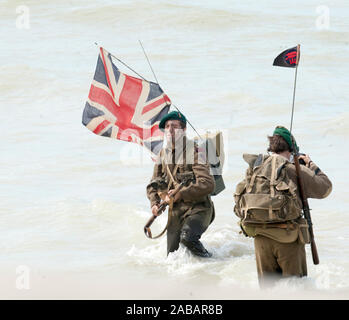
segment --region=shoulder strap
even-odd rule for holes
[[[162,173],[164,174],[166,170],[166,172],[170,180],[170,182],[168,186],[168,189],[169,191],[173,184],[173,186],[176,187],[177,183],[174,178],[175,175],[178,169],[178,164],[175,165],[172,172],[171,171],[168,165],[165,160],[164,152],[163,148],[160,152],[161,161],[162,167]]]
[[[275,195],[276,176],[276,157],[274,154],[272,157],[271,173],[270,184],[270,191],[271,197],[274,197]]]
[[[165,168],[164,153],[164,149],[161,149],[160,154],[160,156],[162,168],[161,167],[162,173],[165,173]]]
[[[264,163],[263,160],[258,168],[255,167],[253,168],[256,168],[255,171],[254,171],[250,181],[246,187],[246,192],[249,193],[251,192],[257,175],[266,164],[270,162],[272,157],[269,157]]]
[[[271,170],[270,187],[270,197],[273,198],[275,197],[275,193],[276,177],[276,156],[274,155],[271,156],[272,160],[272,168],[271,166],[272,172]],[[270,202],[269,209],[269,219],[272,220],[275,218],[275,214],[273,213],[272,206],[272,202]]]
[[[168,175],[169,176],[171,181],[170,182],[168,186],[168,190],[170,190],[173,184],[174,187],[176,187],[177,183],[174,178],[174,176],[176,173],[179,166],[177,163],[174,168],[172,173],[171,174],[171,170],[170,170],[168,165],[166,163],[166,168]]]

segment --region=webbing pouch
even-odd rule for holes
[[[301,218],[296,222],[298,222],[299,234],[299,242],[303,244],[308,244],[311,242],[308,224],[306,220],[307,219]]]
[[[270,194],[252,194],[247,193],[242,195],[241,200],[241,207],[244,211],[244,222],[265,223],[274,223],[280,221],[280,222],[285,220],[285,215],[282,209],[287,201],[286,197],[283,195],[276,195],[275,197],[271,197]]]

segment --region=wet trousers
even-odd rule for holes
[[[305,245],[301,243],[297,240],[291,243],[281,243],[269,238],[263,236],[257,235],[254,239],[256,262],[259,283],[261,287],[266,287],[272,285],[275,280],[278,280],[283,277],[295,276],[302,277],[307,275],[307,269],[306,260]]]
[[[203,246],[200,241],[201,236],[206,230],[212,221],[212,217],[214,213],[214,207],[210,207],[208,208],[195,208],[184,211],[183,208],[173,208],[173,209],[167,230],[167,255],[171,252],[175,251],[179,248],[179,244],[182,243],[193,253],[200,256],[207,256],[205,253],[206,250]]]

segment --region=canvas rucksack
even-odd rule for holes
[[[244,225],[253,224],[258,224],[279,223],[294,220],[301,216],[301,209],[296,192],[297,186],[289,177],[285,168],[289,162],[283,157],[276,154],[270,155],[254,155],[244,154],[243,157],[250,166],[247,170],[245,179],[238,184],[234,196],[235,203],[234,212],[241,220]]]
[[[223,138],[222,132],[218,131],[212,133],[208,132],[203,136],[203,140],[199,143],[199,138],[197,137],[193,139],[198,143],[200,150],[206,150],[205,156],[210,168],[210,173],[213,177],[215,181],[215,188],[211,195],[212,196],[217,195],[225,189],[225,186],[222,174],[225,157],[224,151]]]

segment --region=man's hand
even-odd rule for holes
[[[175,202],[179,200],[181,196],[180,195],[180,191],[179,191],[174,195],[173,195],[175,191],[176,190],[172,189],[171,190],[170,189],[166,198],[166,202],[167,200],[169,204],[169,201],[172,196],[173,198],[173,202]]]
[[[179,200],[180,198],[180,192],[178,192],[174,195],[173,195],[175,190],[173,189],[168,192],[163,200],[165,202],[168,204],[169,204],[172,197],[173,197],[173,202],[175,202]],[[159,206],[157,205],[153,205],[151,209],[152,213],[154,216],[158,216],[162,214],[160,212],[158,215]]]
[[[305,162],[306,166],[309,166],[309,163],[312,162],[312,161],[309,156],[310,155],[300,155],[298,158],[303,160]]]
[[[158,216],[162,213],[158,214],[158,212],[159,206],[157,205],[153,205],[151,209],[153,215],[156,216]]]

